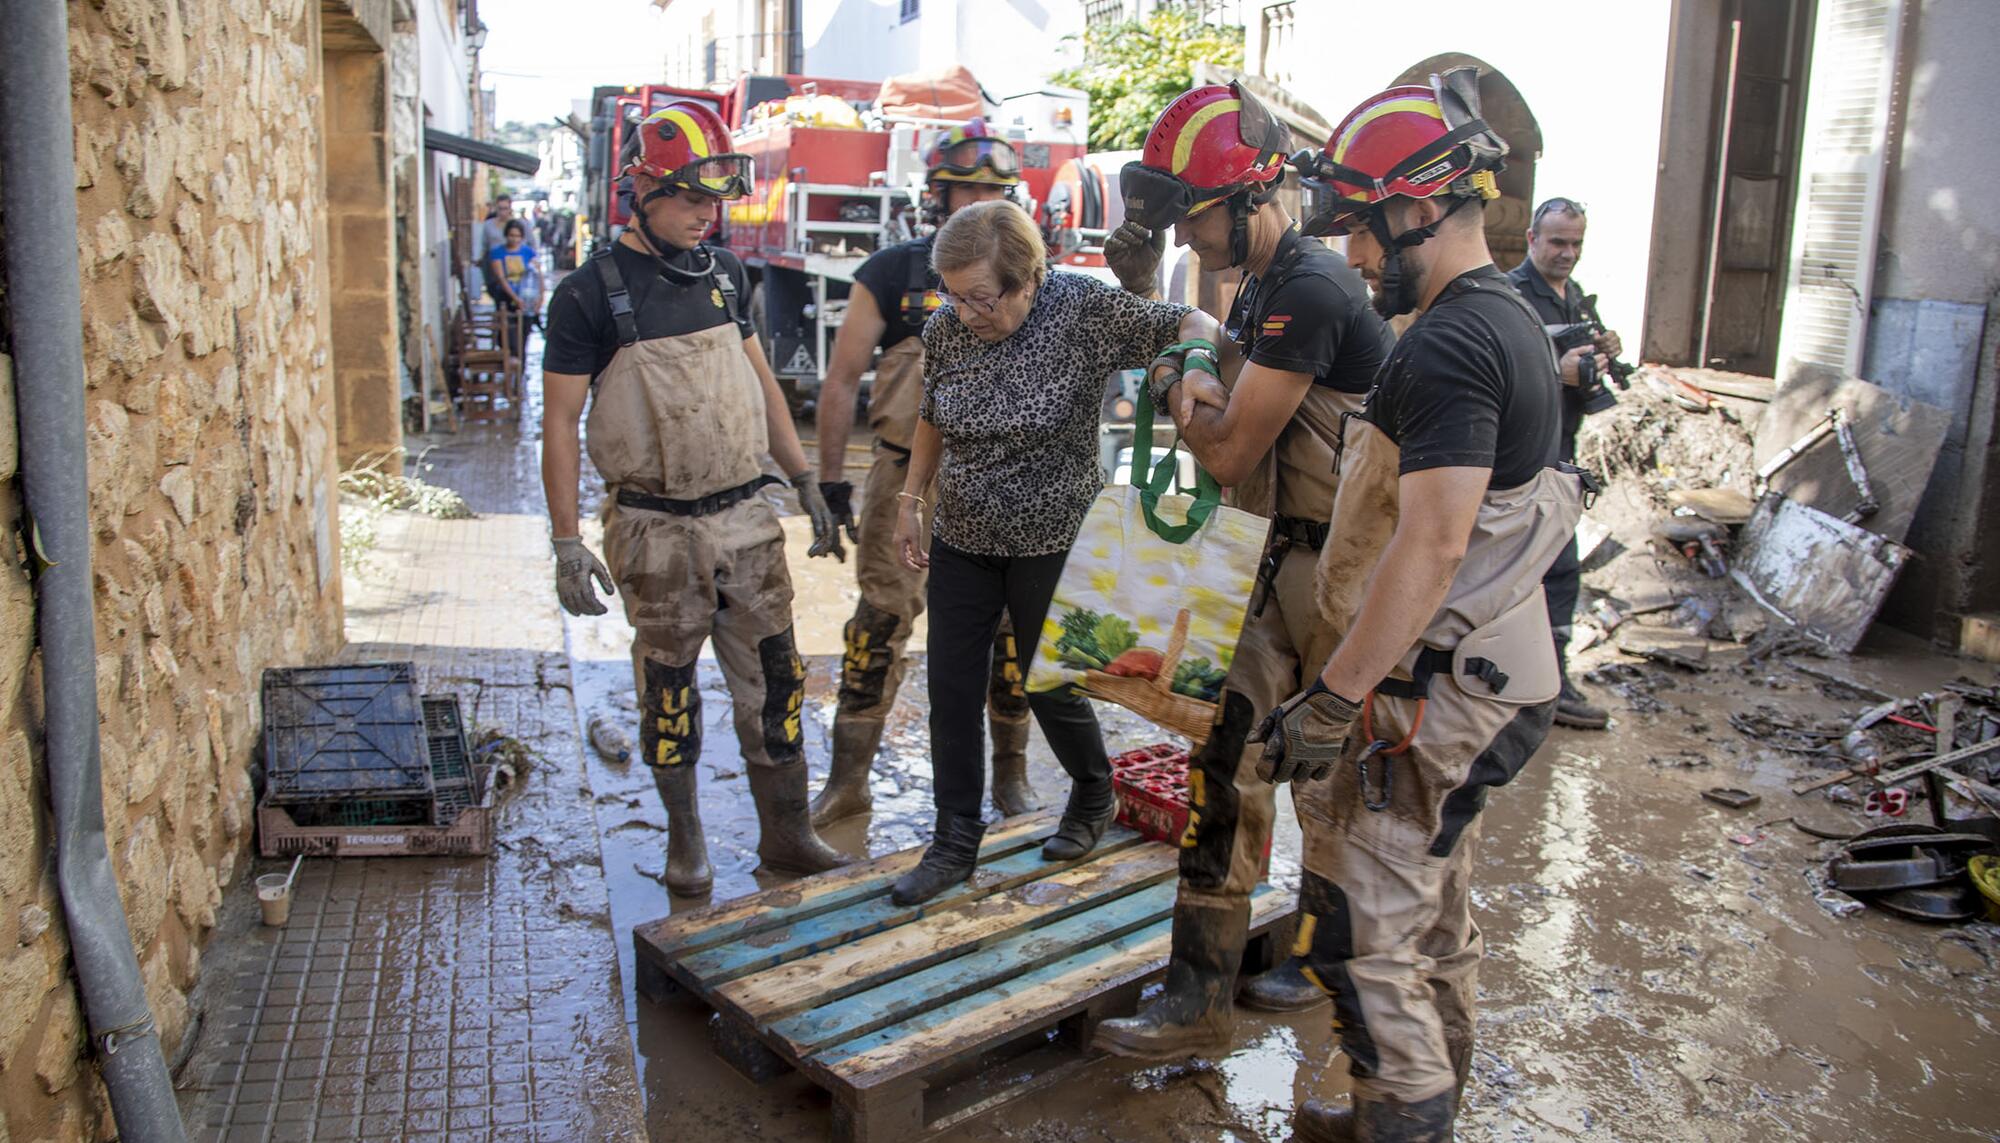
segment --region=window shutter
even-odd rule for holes
[[[1805,371],[1831,370],[1842,376],[1859,375],[1871,295],[1891,110],[1904,0],[1819,0],[1813,37],[1799,183],[1779,350],[1780,382]]]

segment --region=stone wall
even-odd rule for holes
[[[310,0],[74,0],[69,5],[85,351],[105,809],[108,837],[148,994],[171,1061],[189,1027],[186,993],[196,979],[201,940],[248,865],[252,802],[250,771],[261,669],[325,657],[341,640],[332,486],[334,429],[324,185],[319,168],[322,76],[319,4]],[[38,726],[39,694],[5,358],[0,361],[0,601],[0,1140],[108,1139],[114,1131],[88,1054],[53,876]]]

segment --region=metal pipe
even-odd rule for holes
[[[44,688],[44,737],[59,892],[87,1020],[120,1137],[128,1143],[185,1143],[186,1137],[138,966],[105,840],[99,748],[82,341],[66,4],[60,2],[9,5],[6,35],[0,35],[0,206],[6,221],[5,267],[17,390],[21,478],[41,571],[35,577],[36,609]]]
[[[1708,255],[1699,346],[1696,367],[1706,369],[1709,365],[1708,353],[1722,232],[1724,224],[1723,211],[1726,197],[1730,143],[1732,131],[1742,24],[1741,18],[1731,20],[1731,34],[1728,71],[1721,135],[1716,168],[1716,189],[1713,203],[1714,209]]]

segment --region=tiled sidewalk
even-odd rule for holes
[[[366,572],[348,577],[350,660],[413,659],[423,691],[457,693],[472,728],[497,728],[531,747],[537,762],[504,804],[491,859],[309,859],[302,870],[288,927],[263,928],[247,892],[239,892],[205,955],[202,1034],[182,1073],[183,1109],[193,1138],[203,1140],[583,1141],[644,1139],[644,1119],[621,996],[623,990],[558,614],[549,580],[545,525],[538,516],[497,512],[470,521],[441,521],[405,513],[384,514]],[[512,441],[495,439],[486,448],[456,449],[457,463],[430,479],[458,487],[495,487],[488,465],[513,466]],[[283,869],[283,862],[258,862],[258,872]]]

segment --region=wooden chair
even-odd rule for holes
[[[490,423],[519,418],[520,402],[512,387],[512,378],[519,366],[518,359],[507,352],[503,334],[491,307],[473,305],[462,302],[453,324],[454,359],[459,382],[456,397],[463,419],[469,423]]]

